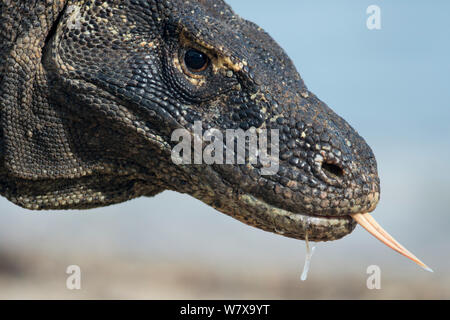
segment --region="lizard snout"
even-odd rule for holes
[[[264,194],[263,198],[271,204],[290,211],[311,216],[346,216],[355,212],[370,211],[375,208],[379,200],[379,181],[375,157],[371,149],[363,138],[344,120],[314,95],[308,92],[303,99],[292,104],[290,110],[274,116],[269,122],[270,128],[280,130],[280,160],[279,169],[276,175],[269,177],[265,177],[266,183],[259,183],[264,186],[259,194]]]

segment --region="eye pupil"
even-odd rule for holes
[[[204,70],[205,70],[208,65],[209,60],[207,55],[197,50],[193,49],[189,49],[185,54],[184,60],[187,67],[191,70],[195,72],[200,72]]]

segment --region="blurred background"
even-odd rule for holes
[[[318,243],[307,282],[299,281],[305,255],[305,242],[285,238],[246,226],[185,195],[166,192],[154,198],[142,198],[111,207],[86,211],[58,212],[30,212],[0,198],[0,299],[60,298],[65,299],[96,298],[207,299],[211,298],[278,299],[317,299],[392,299],[450,299],[450,60],[450,1],[369,1],[227,0],[238,14],[257,23],[273,36],[292,58],[309,89],[353,125],[372,147],[377,157],[382,185],[381,203],[374,214],[379,223],[411,251],[433,268],[435,272],[429,274],[383,245],[359,227],[340,242]],[[66,267],[77,264],[82,270],[82,290],[66,290]],[[381,30],[368,30],[366,8],[374,3],[381,8]],[[368,290],[366,269],[370,264],[381,267],[381,290]]]

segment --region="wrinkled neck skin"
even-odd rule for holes
[[[380,188],[375,157],[367,143],[351,126],[308,90],[289,57],[269,35],[256,25],[241,18],[224,2],[210,0],[129,1],[33,1],[25,7],[20,1],[2,2],[2,24],[0,52],[0,116],[2,128],[1,144],[0,193],[20,206],[30,209],[85,209],[114,204],[142,196],[153,196],[165,190],[187,193],[220,211],[249,225],[292,238],[319,241],[336,240],[352,232],[356,225],[349,214],[373,211],[379,200]],[[177,143],[170,138],[175,129],[184,129],[193,135],[194,124],[199,120],[204,130],[213,128],[225,134],[230,129],[278,130],[279,134],[279,165],[275,174],[264,175],[260,164],[174,164],[170,153]],[[197,72],[186,66],[185,53],[193,49],[207,56],[209,62],[204,70]]]

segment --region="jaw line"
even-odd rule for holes
[[[194,173],[199,176],[203,177],[202,191],[192,192],[192,190],[186,190],[185,192],[223,213],[248,225],[265,231],[300,240],[305,240],[307,232],[309,241],[321,242],[338,240],[351,233],[356,227],[357,223],[348,214],[340,217],[332,216],[324,216],[296,213],[271,205],[263,200],[258,198],[250,193],[245,193],[238,185],[230,183],[226,178],[211,166],[200,166]],[[177,192],[177,187],[173,189]]]
[[[261,229],[279,234],[288,237],[304,240],[307,232],[309,240],[314,241],[330,241],[339,239],[347,235],[353,231],[356,226],[355,221],[349,216],[335,217],[337,216],[318,216],[296,213],[279,208],[271,205],[262,200],[257,198],[250,194],[240,194],[238,198],[239,205],[254,216],[258,220],[265,221],[264,226],[259,226]]]

